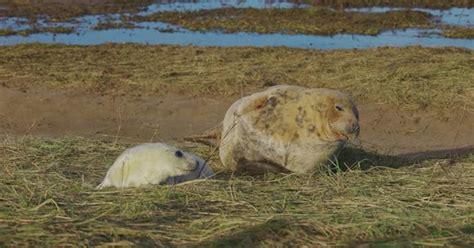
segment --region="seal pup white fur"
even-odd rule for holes
[[[359,118],[358,111],[351,97],[335,90],[318,88],[313,89],[295,86],[282,85],[272,87],[264,91],[242,98],[234,103],[227,111],[224,119],[219,152],[220,157],[224,166],[234,171],[242,170],[251,173],[261,173],[267,171],[281,171],[301,173],[306,173],[312,171],[332,158],[347,140],[357,137],[359,133]]]
[[[205,163],[205,161],[193,154],[182,151],[172,146],[161,143],[146,143],[127,149],[120,155],[109,169],[102,183],[95,188],[100,189],[113,186],[118,188],[133,187],[138,187],[146,185],[153,185],[165,183],[168,184],[174,184],[199,178],[206,178],[215,174],[211,170]]]

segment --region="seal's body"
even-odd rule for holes
[[[314,170],[320,165],[330,160],[333,156],[349,138],[357,137],[359,133],[358,114],[357,108],[350,97],[336,90],[324,89],[312,89],[294,86],[276,86],[243,98],[235,102],[227,111],[224,120],[219,153],[223,165],[232,170],[242,170],[253,173],[260,173],[266,171],[287,171],[299,173],[306,173]]]
[[[151,185],[163,183],[172,184],[194,179],[210,177],[214,173],[207,166],[203,160],[192,154],[180,150],[174,147],[161,143],[146,143],[127,149],[120,155],[109,169],[103,181],[96,189],[100,189],[111,186],[119,188],[130,187],[138,187],[146,185]]]

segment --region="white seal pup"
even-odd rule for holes
[[[212,171],[205,163],[202,159],[190,153],[185,152],[167,144],[159,143],[146,143],[125,150],[115,161],[108,171],[102,183],[95,188],[100,189],[111,186],[119,188],[132,187],[138,187],[146,185],[167,184],[174,184],[199,178],[207,178],[215,175]]]
[[[246,171],[252,173],[262,173],[266,171],[280,171],[302,173],[311,172],[332,158],[345,142],[352,138],[356,138],[359,133],[359,116],[358,111],[351,97],[336,90],[282,85],[272,87],[264,91],[242,98],[234,103],[228,110],[225,115],[219,151],[220,158],[224,166],[234,171]]]

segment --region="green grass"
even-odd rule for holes
[[[254,48],[248,47],[230,48],[179,46],[113,45],[84,46],[45,45],[32,44],[0,47],[0,85],[23,90],[36,89],[76,89],[95,94],[148,94],[153,95],[182,94],[190,96],[207,95],[223,97],[233,95],[248,94],[275,84],[291,84],[312,87],[327,87],[342,90],[354,96],[358,103],[371,103],[395,105],[407,109],[416,109],[429,108],[448,111],[461,108],[474,109],[474,54],[473,50],[454,48],[426,48],[422,47],[340,50],[322,51],[305,49],[273,48]]]
[[[348,245],[366,244],[404,246],[408,245],[451,246],[466,246],[474,242],[473,234],[474,212],[472,188],[474,184],[474,157],[458,158],[452,161],[432,160],[409,162],[361,151],[346,150],[344,156],[363,162],[347,164],[353,168],[345,171],[326,171],[304,176],[272,174],[256,177],[230,174],[223,170],[212,148],[191,145],[187,148],[211,159],[209,163],[219,174],[214,180],[196,181],[175,186],[160,186],[137,189],[95,191],[91,189],[100,182],[108,167],[122,150],[130,144],[76,138],[52,140],[26,139],[4,139],[0,146],[0,246],[114,245],[171,246],[222,246],[238,244],[242,246],[269,245],[297,246]],[[340,160],[340,169],[347,162]]]
[[[137,21],[157,21],[169,23],[181,26],[191,30],[197,31],[221,30],[225,32],[285,33],[294,34],[305,34],[332,35],[342,33],[350,33],[370,35],[376,35],[385,30],[390,29],[398,29],[414,27],[419,28],[425,28],[432,27],[431,19],[431,15],[427,13],[414,11],[392,11],[384,13],[363,13],[336,11],[325,8],[261,9],[247,8],[243,9],[235,8],[226,8],[222,9],[205,10],[188,12],[163,12],[154,14],[147,16],[137,16],[131,19]]]

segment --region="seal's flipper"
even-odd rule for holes
[[[103,181],[98,185],[95,187],[95,190],[100,190],[106,187],[107,187],[111,186],[107,179],[108,178],[104,179],[104,181]]]
[[[196,143],[200,143],[209,146],[214,147],[218,147],[220,142],[223,129],[223,125],[222,122],[216,126],[204,132],[204,133],[183,138],[184,140]]]
[[[245,172],[246,174],[253,175],[261,175],[267,172],[280,173],[290,173],[290,171],[283,167],[277,164],[270,161],[249,161],[245,159],[240,159],[237,164],[237,171],[241,172]]]

